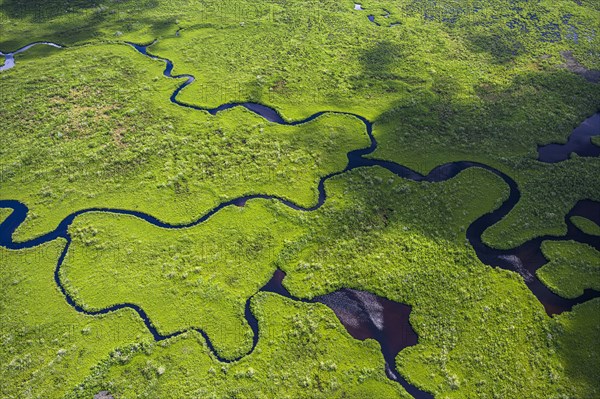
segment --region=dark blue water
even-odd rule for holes
[[[557,163],[569,159],[573,153],[586,157],[596,157],[600,156],[600,147],[596,145],[592,142],[592,137],[600,135],[600,112],[587,119],[579,126],[575,129],[569,137],[567,143],[563,144],[550,144],[542,146],[538,146],[539,160],[548,163]]]
[[[61,237],[68,241],[60,257],[54,273],[55,282],[67,301],[76,311],[91,315],[103,314],[126,308],[136,310],[157,342],[183,333],[179,332],[168,335],[160,335],[142,308],[133,304],[120,304],[95,312],[88,311],[77,304],[65,289],[60,278],[60,269],[71,243],[67,228],[77,216],[90,212],[103,212],[135,216],[153,225],[168,229],[179,229],[191,227],[202,223],[221,210],[230,206],[241,206],[251,199],[263,199],[276,200],[297,211],[310,212],[319,209],[326,201],[325,182],[332,177],[360,167],[378,166],[386,169],[400,177],[415,181],[442,182],[452,178],[468,168],[481,168],[499,176],[510,188],[509,198],[497,209],[477,219],[467,230],[467,238],[484,264],[518,272],[522,275],[528,287],[544,306],[548,314],[557,314],[571,309],[575,305],[599,296],[598,292],[588,289],[583,296],[572,300],[559,297],[542,284],[535,275],[535,271],[547,262],[540,250],[541,242],[547,240],[574,240],[587,243],[600,250],[599,238],[584,234],[569,221],[571,216],[578,215],[597,221],[600,214],[600,203],[589,201],[580,201],[567,216],[568,234],[563,237],[542,237],[529,241],[515,249],[503,251],[491,248],[484,244],[481,237],[485,230],[499,221],[511,211],[521,197],[516,183],[507,175],[489,166],[473,162],[454,162],[436,167],[426,176],[394,162],[364,158],[377,149],[377,143],[372,133],[373,124],[362,116],[350,113],[328,111],[318,112],[300,121],[285,121],[276,110],[261,104],[247,102],[227,104],[211,109],[186,104],[177,100],[177,95],[195,79],[190,75],[172,76],[173,65],[171,61],[149,54],[146,46],[130,44],[143,55],[165,62],[164,75],[170,78],[186,78],[185,82],[177,88],[170,98],[174,104],[214,114],[235,107],[243,107],[271,122],[286,125],[296,125],[311,121],[326,113],[351,115],[363,123],[371,144],[366,148],[352,151],[347,154],[348,163],[345,169],[322,178],[318,185],[319,196],[317,204],[308,208],[301,207],[292,202],[276,196],[256,195],[245,196],[222,203],[194,222],[184,225],[171,225],[142,212],[118,209],[98,208],[82,210],[69,215],[52,231],[40,237],[24,242],[15,242],[12,238],[14,232],[24,221],[29,211],[25,205],[17,201],[0,200],[0,208],[9,208],[14,211],[0,224],[0,245],[14,250],[34,247]],[[416,398],[429,398],[433,396],[409,384],[395,369],[395,357],[400,350],[416,343],[417,337],[408,323],[409,307],[363,292],[345,289],[314,299],[331,307],[349,332],[358,339],[373,338],[380,343],[386,364],[386,372],[389,378],[400,383]],[[292,297],[282,284],[285,274],[277,270],[271,280],[259,291],[269,291],[303,302],[310,301]],[[258,322],[250,310],[250,297],[246,303],[245,316],[254,333],[251,353],[258,342]],[[196,329],[206,340],[208,347],[222,363],[236,360],[220,358],[206,332]]]

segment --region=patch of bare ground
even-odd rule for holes
[[[586,68],[576,60],[571,51],[564,51],[560,53],[566,61],[562,66],[570,71],[579,75],[583,77],[587,80],[594,83],[600,83],[600,70],[591,70]]]

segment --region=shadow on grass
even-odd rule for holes
[[[3,25],[17,26],[19,34],[11,34],[11,30],[7,28],[0,41],[0,48],[4,51],[13,51],[29,43],[37,41],[51,41],[68,46],[77,43],[85,43],[98,38],[119,40],[119,35],[140,32],[158,37],[172,31],[177,19],[177,15],[163,14],[156,12],[159,4],[156,0],[126,1],[119,2],[97,1],[35,0],[26,2],[15,0],[6,0],[0,4],[0,30]]]
[[[517,35],[506,29],[501,29],[495,28],[494,30],[484,33],[467,34],[467,39],[471,49],[475,52],[483,52],[489,54],[495,63],[503,64],[511,62],[525,53],[525,48],[519,40]]]
[[[0,10],[8,17],[12,19],[26,19],[36,23],[44,23],[67,14],[74,14],[83,12],[88,13],[94,13],[94,10],[99,10],[103,3],[101,0],[92,2],[83,0],[74,1],[60,0],[30,0],[26,1],[16,0],[4,0],[0,6]]]
[[[417,154],[422,158],[435,158],[435,153],[444,158],[436,163],[460,160],[484,161],[491,159],[519,158],[528,157],[537,160],[537,146],[553,142],[564,142],[576,127],[597,109],[597,99],[600,94],[600,88],[565,70],[558,69],[551,71],[533,71],[514,76],[508,86],[496,85],[492,82],[472,81],[472,93],[468,93],[454,80],[445,75],[432,77],[432,84],[414,89],[411,101],[402,100],[391,106],[375,120],[375,134],[380,146],[376,154]]]

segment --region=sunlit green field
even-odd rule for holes
[[[482,234],[484,244],[509,251],[536,237],[566,235],[569,211],[581,200],[600,201],[600,158],[574,155],[560,163],[539,162],[537,146],[565,142],[575,127],[600,109],[600,84],[589,77],[600,68],[600,4],[596,1],[369,0],[357,10],[353,1],[178,0],[0,1],[0,51],[7,54],[33,42],[54,42],[64,48],[39,45],[15,55],[15,67],[0,71],[0,223],[12,213],[1,201],[16,200],[28,207],[27,218],[18,225],[0,224],[14,243],[27,243],[52,232],[71,214],[96,208],[73,218],[62,237],[52,237],[28,249],[0,247],[0,397],[12,398],[92,398],[103,390],[115,398],[411,398],[409,392],[386,376],[384,357],[376,340],[354,340],[329,307],[259,291],[278,269],[287,273],[283,283],[292,296],[306,301],[348,287],[412,306],[410,321],[419,341],[397,354],[397,371],[412,385],[436,398],[600,398],[600,301],[597,297],[550,317],[520,274],[483,264],[467,239],[467,228],[480,217],[499,208],[509,197],[509,187],[497,175],[475,167],[439,183],[411,181],[378,166],[345,171],[349,153],[371,145],[364,118],[371,123],[377,147],[367,158],[395,162],[425,175],[439,165],[459,161],[479,162],[503,172],[516,182],[521,198],[505,217]],[[544,285],[563,298],[576,299],[589,289],[600,291],[600,252],[590,244],[546,240],[540,249],[548,262],[535,273]],[[270,106],[288,123],[324,113],[298,125],[274,123],[240,106],[214,114],[201,110],[244,101]],[[164,77],[165,62],[140,55],[128,42],[149,45],[148,53],[173,61],[173,75],[194,75],[195,81],[178,93],[177,101],[200,109],[184,107],[169,100],[186,78]],[[158,342],[131,306],[98,315],[90,314],[127,303],[143,310],[158,334],[171,337]],[[574,215],[569,221],[585,235],[598,238],[600,226],[592,220]],[[190,225],[224,202],[255,195],[270,196],[224,207],[197,225]],[[256,348],[245,307],[248,300],[259,327]],[[140,212],[172,227],[166,228],[116,210]],[[567,50],[579,62],[579,69],[569,68]],[[325,198],[319,198],[319,184],[324,181]]]

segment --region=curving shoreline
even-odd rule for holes
[[[13,68],[15,66],[15,62],[14,55],[21,53],[37,45],[42,45],[40,44],[46,45],[57,48],[63,48],[63,46],[50,42],[34,42],[23,47],[13,52],[6,53],[0,52],[0,56],[4,56],[5,60],[4,65],[0,66],[0,72]]]
[[[60,277],[60,269],[72,242],[67,229],[76,217],[89,212],[101,212],[134,216],[156,226],[168,229],[182,229],[199,225],[224,208],[238,205],[252,199],[277,200],[289,208],[303,212],[310,212],[319,209],[327,199],[324,183],[331,178],[358,168],[378,166],[386,169],[399,177],[414,181],[441,182],[451,179],[466,169],[479,168],[489,171],[502,179],[510,188],[509,198],[497,209],[480,217],[469,226],[466,235],[481,262],[487,265],[518,272],[522,275],[527,286],[543,305],[549,315],[571,310],[573,306],[600,296],[598,291],[587,290],[583,296],[572,300],[563,298],[551,292],[535,275],[535,271],[547,262],[540,250],[542,242],[548,240],[574,240],[587,243],[599,249],[600,245],[597,239],[582,232],[570,223],[570,216],[577,215],[592,217],[600,208],[600,203],[592,201],[580,201],[566,217],[568,232],[564,237],[543,236],[533,239],[516,248],[509,250],[497,250],[484,244],[481,238],[484,231],[504,218],[520,200],[520,192],[515,181],[503,172],[481,163],[464,161],[445,164],[435,168],[426,176],[394,162],[364,158],[376,150],[377,142],[373,135],[373,123],[364,117],[353,113],[334,111],[321,111],[299,121],[287,121],[274,109],[261,104],[248,102],[224,104],[215,108],[205,108],[177,101],[178,94],[196,79],[191,75],[172,75],[173,64],[170,60],[150,54],[146,49],[150,46],[127,43],[143,55],[166,63],[163,76],[176,79],[187,79],[170,95],[170,101],[180,106],[207,112],[213,115],[230,108],[242,107],[274,123],[293,126],[309,122],[325,114],[340,114],[352,116],[363,122],[370,141],[369,147],[348,152],[348,163],[344,170],[332,173],[320,179],[318,186],[318,201],[314,206],[306,208],[300,207],[293,202],[280,197],[261,194],[245,196],[221,203],[198,219],[186,225],[174,225],[163,222],[148,214],[141,212],[120,209],[96,208],[82,210],[72,213],[61,221],[55,230],[32,240],[15,243],[12,238],[14,232],[25,220],[29,211],[26,205],[18,201],[10,200],[0,200],[0,208],[9,208],[14,211],[0,224],[0,245],[15,250],[34,247],[62,237],[67,243],[58,261],[54,274],[55,282],[68,303],[78,312],[90,315],[105,314],[125,308],[130,308],[137,312],[157,342],[185,333],[182,331],[163,336],[158,332],[142,308],[134,304],[119,304],[97,311],[89,311],[78,305],[65,289]],[[397,381],[416,398],[429,398],[433,396],[409,384],[397,371],[395,365],[395,353],[386,349],[383,340],[379,340],[386,363],[386,373],[390,379]],[[285,274],[278,269],[270,281],[258,291],[275,292],[294,300],[306,302],[328,302],[327,295],[311,301],[293,297],[281,284]],[[254,334],[252,348],[248,354],[252,353],[258,342],[258,323],[250,308],[251,296],[246,302],[245,317]],[[208,336],[203,330],[192,328],[203,336],[210,350],[220,362],[233,362],[240,359],[225,359],[219,356]],[[35,42],[18,50],[9,55],[24,51],[38,43],[62,47],[53,43]]]
[[[556,143],[552,143],[545,145],[538,145],[538,160],[547,163],[558,163],[569,159],[574,154],[583,157],[596,157],[600,156],[600,146],[595,145],[592,141],[592,137],[600,135],[600,111],[587,119],[578,126],[567,139],[567,142],[563,144]]]

